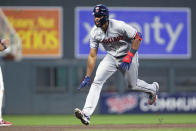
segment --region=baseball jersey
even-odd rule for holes
[[[109,23],[106,33],[100,28],[95,26],[92,29],[90,35],[90,47],[93,48],[98,48],[100,43],[101,44],[102,44],[107,53],[108,53],[115,57],[119,57],[127,54],[127,53],[130,49],[132,41],[135,36],[137,32],[137,30],[131,26],[122,21],[115,20],[110,18]]]

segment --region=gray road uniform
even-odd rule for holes
[[[137,51],[134,56],[129,70],[125,71],[121,70],[120,67],[123,58],[127,53],[130,50],[132,41],[134,38],[137,32],[138,31],[131,26],[122,21],[114,20],[115,19],[110,19],[109,21],[109,25],[107,29],[106,33],[99,28],[95,26],[93,28],[91,31],[90,36],[90,47],[93,48],[98,48],[100,43],[101,44],[102,44],[107,53],[107,54],[104,58],[100,63],[97,69],[95,77],[88,94],[85,105],[84,106],[83,111],[87,116],[91,116],[95,109],[97,105],[100,95],[101,90],[103,85],[108,78],[119,69],[122,72],[127,84],[131,89],[148,93],[153,93],[157,90],[154,84],[149,84],[142,80],[138,79],[138,65],[139,67],[138,59],[138,55]]]

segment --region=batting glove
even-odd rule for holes
[[[124,57],[122,62],[120,66],[123,70],[129,70],[130,66],[131,65],[134,54],[129,51],[125,57]]]
[[[90,78],[91,77],[85,76],[84,80],[83,80],[78,89],[79,90],[84,87],[86,87],[84,86],[90,87]]]

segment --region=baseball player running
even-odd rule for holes
[[[0,66],[0,126],[11,126],[12,124],[13,123],[3,120],[2,115],[2,104],[3,102],[4,88],[3,78],[1,68]],[[0,40],[0,51],[5,51],[3,50],[7,49],[8,43],[9,45],[9,40],[7,39],[4,39]]]
[[[142,34],[135,29],[131,26],[122,21],[115,20],[113,19],[109,19],[109,13],[108,8],[104,5],[100,4],[95,6],[93,10],[94,20],[95,25],[92,29],[90,35],[90,52],[88,57],[87,70],[86,75],[83,81],[79,87],[79,89],[90,85],[90,77],[93,71],[96,62],[96,58],[99,44],[102,44],[107,53],[107,54],[104,58],[100,63],[97,69],[96,74],[91,86],[88,94],[86,100],[83,110],[77,109],[79,108],[74,109],[75,116],[85,125],[90,125],[90,117],[93,113],[97,105],[100,95],[101,90],[103,85],[108,78],[118,70],[121,71],[126,81],[129,88],[149,94],[148,104],[152,105],[156,101],[159,88],[159,84],[156,82],[149,84],[142,80],[138,79],[138,65],[139,67],[138,58],[138,53],[137,51],[140,45],[142,38]]]

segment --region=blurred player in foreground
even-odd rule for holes
[[[1,66],[0,69],[0,126],[11,126],[12,124],[13,123],[3,120],[2,115],[2,105],[3,101],[4,89],[3,77],[1,69]],[[9,42],[9,40],[7,39],[3,39],[1,40],[0,41],[0,51],[5,51],[3,50],[7,49]]]
[[[93,10],[94,20],[95,25],[92,29],[90,35],[90,52],[88,57],[87,70],[86,75],[84,79],[79,88],[79,89],[90,85],[90,77],[93,71],[96,62],[96,58],[99,45],[102,44],[107,53],[107,54],[104,58],[100,63],[97,69],[95,77],[88,94],[83,110],[77,109],[79,108],[74,109],[75,116],[85,125],[88,125],[90,122],[90,117],[93,113],[97,105],[100,95],[101,90],[103,85],[108,78],[118,70],[121,71],[126,81],[128,86],[130,89],[140,91],[149,94],[148,104],[151,105],[156,101],[159,88],[159,84],[156,82],[149,84],[142,80],[138,79],[138,67],[139,67],[137,50],[139,49],[140,44],[142,40],[142,34],[135,29],[131,26],[122,21],[115,20],[113,19],[109,19],[109,11],[105,5],[100,4],[95,6]]]

